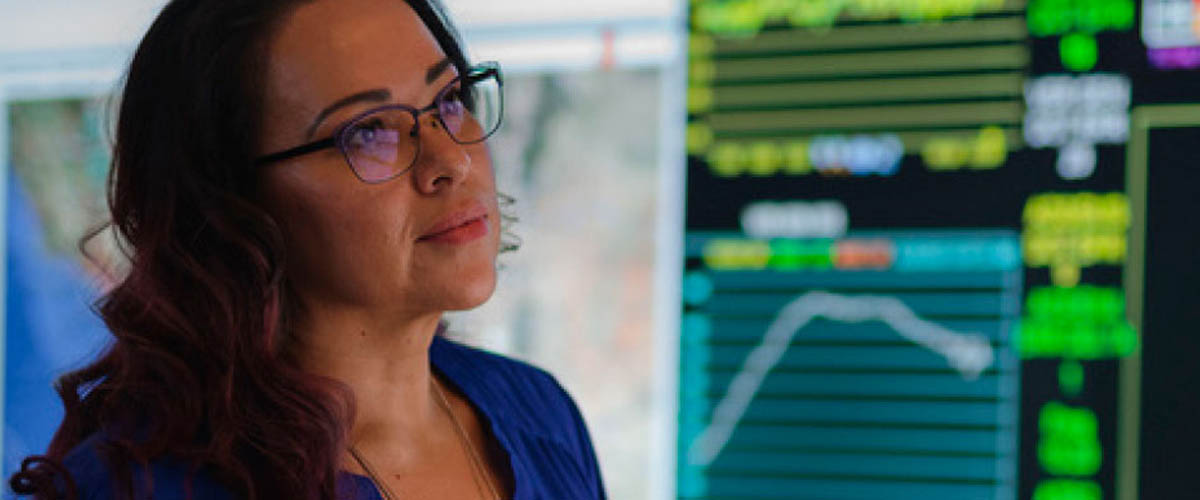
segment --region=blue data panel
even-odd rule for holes
[[[757,498],[820,499],[938,498],[1004,500],[1015,499],[1018,451],[1019,363],[1013,340],[1022,288],[1021,262],[1011,256],[1017,233],[946,230],[942,231],[851,234],[837,240],[753,240],[737,234],[697,233],[690,235],[682,321],[679,468],[680,498]],[[946,258],[945,266],[897,258],[914,245],[933,246],[936,256],[967,255],[967,260]],[[778,250],[805,247],[806,263],[779,266]],[[776,253],[754,257],[754,248]]]

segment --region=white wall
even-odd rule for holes
[[[671,57],[673,46],[670,33],[674,27],[675,0],[528,0],[519,1],[471,0],[445,0],[448,9],[468,40],[474,58],[504,61],[507,71],[534,71],[589,68],[606,63],[621,66],[661,65]],[[165,0],[46,0],[36,1],[0,0],[0,79],[7,73],[120,66]]]
[[[164,3],[160,0],[43,0],[34,2],[18,0],[0,0],[0,54],[19,52],[122,46],[132,46]],[[518,1],[472,0],[444,0],[457,24],[466,32],[485,32],[493,39],[499,32],[532,34],[549,30],[561,31],[565,26],[583,30],[596,26],[627,27],[631,25],[645,26],[647,21],[666,20],[673,15],[677,2],[673,0],[529,0]]]
[[[120,46],[131,46],[142,34],[154,15],[164,2],[160,0],[0,0],[0,53]]]

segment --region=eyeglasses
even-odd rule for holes
[[[401,104],[393,104],[377,107],[357,115],[338,128],[331,137],[260,157],[254,163],[261,166],[336,146],[356,176],[365,183],[381,183],[401,175],[414,165],[420,153],[420,115],[433,112],[441,126],[456,143],[466,145],[482,142],[499,128],[503,112],[502,79],[498,63],[487,62],[472,67],[441,90],[430,105],[420,109]]]

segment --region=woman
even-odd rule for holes
[[[456,344],[439,336],[441,312],[478,306],[493,292],[501,222],[486,139],[499,123],[499,69],[494,65],[469,66],[435,0],[175,0],[165,7],[136,51],[125,84],[116,137],[110,204],[114,226],[130,250],[131,271],[98,307],[116,340],[98,361],[59,380],[67,413],[45,457],[31,458],[11,481],[14,491],[44,498],[148,498],[571,499],[605,496],[588,434],[574,403],[548,374],[521,363]]]

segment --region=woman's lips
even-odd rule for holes
[[[489,232],[487,211],[480,203],[453,213],[443,218],[423,235],[419,237],[417,241],[455,244],[466,243],[485,236]]]
[[[489,230],[486,216],[470,220],[458,226],[436,233],[420,237],[417,241],[451,244],[461,244],[473,241],[486,235]]]

